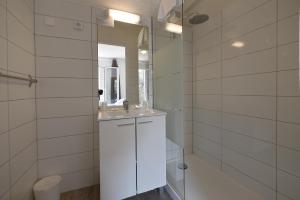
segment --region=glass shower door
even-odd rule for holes
[[[177,194],[182,199],[184,199],[184,192],[185,188],[184,179],[184,148],[183,150],[184,143],[183,120],[183,78],[183,43],[182,34],[166,31],[166,24],[169,20],[168,19],[164,22],[158,22],[155,18],[153,21],[153,42],[154,46],[153,57],[154,102],[154,108],[167,112],[166,126],[167,132],[167,180],[168,184]],[[181,16],[181,5],[180,8],[175,8],[173,12],[179,12],[174,15]],[[182,19],[179,16],[177,24],[181,23]]]

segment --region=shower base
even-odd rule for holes
[[[188,166],[185,175],[186,175],[185,184],[185,200],[263,200],[263,198],[257,194],[251,191],[244,186],[240,184],[207,162],[201,159],[197,156],[193,154],[186,156],[186,162]]]

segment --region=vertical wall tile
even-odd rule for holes
[[[268,143],[254,138],[252,138],[239,134],[228,131],[223,131],[223,144],[224,146],[242,154],[243,154],[274,167],[276,166],[276,146],[273,144]]]
[[[6,9],[1,6],[0,7],[0,36],[4,37],[5,38],[7,37],[6,32]]]
[[[92,150],[92,134],[84,134],[82,135],[70,136],[61,138],[57,138],[41,140],[38,143],[39,148],[38,157],[39,159],[43,159],[53,157],[75,154],[90,151]]]
[[[278,70],[297,69],[299,68],[299,43],[297,42],[279,46],[277,52],[278,50]]]
[[[299,70],[291,70],[287,71],[284,71],[278,72],[278,96],[300,96],[300,83],[299,74]]]
[[[0,68],[3,69],[7,69],[7,40],[3,39],[5,38],[0,37]]]
[[[253,9],[260,6],[266,2],[268,1],[266,0],[254,0],[250,2],[247,0],[241,0],[234,3],[226,5],[223,9],[223,16],[224,23],[227,23],[248,12]]]
[[[270,25],[262,28],[249,33],[245,35],[230,41],[223,43],[223,58],[226,59],[231,58],[249,53],[250,53],[274,47],[276,43],[276,27],[274,23]],[[235,41],[240,41],[244,43],[246,45],[242,48],[237,48],[232,45]]]
[[[8,163],[4,165],[0,165],[0,197],[4,196],[5,193],[8,192],[10,184],[9,173],[10,175],[9,167],[9,163]]]
[[[23,73],[25,76],[29,74],[34,75],[35,73],[35,65],[34,56],[30,53],[21,48],[10,42],[8,44],[8,69],[11,71],[17,72],[19,73]]]
[[[11,162],[11,184],[13,184],[17,183],[18,179],[22,177],[33,165],[36,161],[37,160],[36,149],[36,144],[32,144],[19,154],[13,158],[12,158],[10,162]]]
[[[34,121],[14,129],[9,132],[10,138],[10,149],[11,157],[14,157],[18,152],[19,154],[22,150],[26,149],[27,146],[36,141],[36,121]]]
[[[92,61],[90,60],[78,60],[62,58],[39,57],[36,57],[36,67],[37,65],[36,71],[38,77],[44,77],[63,78],[67,77],[80,78],[91,78],[92,76]],[[97,76],[98,78],[98,73]]]
[[[91,42],[87,41],[75,40],[71,39],[59,38],[40,36],[36,36],[36,52],[37,56],[46,56],[63,58],[84,59],[91,59],[92,54],[91,49]]]
[[[293,42],[299,41],[299,15],[295,15],[295,16],[290,17],[278,22],[278,44],[280,45],[288,43]]]
[[[0,134],[6,132],[8,129],[8,104],[9,106],[8,102],[0,102]]]
[[[19,180],[11,189],[11,200],[21,200],[25,198],[26,199],[32,199],[33,191],[32,189],[34,184],[38,178],[37,175],[37,166],[35,163]]]
[[[223,72],[223,76],[234,76],[246,74],[254,74],[259,73],[272,72],[276,70],[276,50],[277,49],[273,48],[272,49],[268,49],[263,51],[256,52],[249,54],[243,55],[232,59],[226,60],[223,61],[223,66],[222,70]]]
[[[93,113],[92,108],[92,98],[90,97],[83,97],[81,98],[49,98],[41,99],[37,100],[37,114],[38,118],[65,117],[84,115],[90,115]]]
[[[47,159],[39,160],[39,176],[42,178],[50,175],[61,174],[69,173],[92,168],[93,164],[93,157],[91,152],[87,152],[85,153],[77,154],[73,155],[58,157]]]
[[[244,116],[226,113],[223,113],[223,118],[222,116],[223,124],[223,129],[242,134],[250,137],[255,138],[262,140],[267,141],[274,144],[276,143],[276,122],[272,120],[258,118],[254,117]]]
[[[26,123],[30,122],[34,120],[36,116],[35,115],[35,100],[31,99],[27,99],[29,100],[23,100],[11,101],[9,104],[9,120],[10,128],[15,128],[25,123]]]
[[[7,19],[7,27],[8,39],[29,52],[32,54],[34,53],[34,37],[33,32],[31,32],[12,15],[8,12]]]
[[[0,166],[2,165],[9,160],[9,137],[8,133],[4,133],[6,134],[1,134],[0,137]]]
[[[283,147],[278,147],[277,149],[278,159],[277,157],[278,163],[278,168],[289,173],[299,177],[300,173],[300,151],[298,151],[290,149]]]
[[[300,186],[300,181],[299,177],[296,177],[289,174],[280,170],[277,171],[278,181],[278,191],[283,194],[290,199],[295,199],[295,200],[300,198],[300,194],[299,190]]]
[[[243,156],[240,154],[234,151],[224,148],[223,151],[223,158],[225,163],[237,169],[247,175],[262,183],[271,188],[274,189],[276,188],[276,172],[275,168],[265,165],[260,162],[255,160],[248,157]]]
[[[9,11],[13,13],[14,17],[15,15],[19,21],[30,30],[33,32],[34,30],[34,16],[32,8],[28,4],[25,0],[10,0],[8,1],[7,2],[7,7]]]
[[[278,120],[285,122],[289,122],[300,123],[300,97],[279,97],[278,100],[278,111],[277,109],[278,115]]]
[[[286,147],[300,151],[300,125],[296,124],[285,123],[283,122],[278,122],[277,125],[277,136],[278,144]]]
[[[299,12],[300,2],[297,0],[278,0],[278,18],[281,19],[295,14]]]
[[[93,131],[93,121],[92,116],[79,116],[75,117],[58,118],[42,119],[38,119],[37,123],[38,133],[38,138],[41,139],[46,139],[59,137],[63,137],[71,135],[75,135],[94,132]]]
[[[37,13],[47,15],[59,17],[73,19],[91,22],[91,7],[72,3],[58,0],[49,1],[47,0],[39,0],[37,1],[36,2],[36,11]]]
[[[241,35],[262,27],[275,22],[276,18],[276,0],[271,0],[266,3],[255,9],[251,10],[251,11],[240,16],[229,23],[224,25],[223,26],[223,30],[222,35],[224,40],[226,41],[230,39],[235,38]]]
[[[259,96],[224,96],[223,99],[223,110],[226,112],[257,117],[268,119],[275,119],[276,113],[276,102],[275,97]]]

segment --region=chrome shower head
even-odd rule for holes
[[[195,14],[197,15],[192,15],[188,20],[189,23],[193,25],[201,24],[209,20],[209,16],[205,14]]]

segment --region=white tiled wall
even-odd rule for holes
[[[37,150],[35,98],[35,85],[29,88],[27,82],[10,79],[1,78],[0,81],[0,200],[23,200],[32,199],[32,187],[37,178]],[[35,63],[34,58],[35,54],[34,47],[34,13],[32,0],[0,0],[0,72],[26,77],[29,73],[35,78]]]
[[[283,200],[300,200],[300,179],[300,142],[299,137],[300,125],[299,60],[299,16],[300,0],[239,0],[224,8],[218,15],[210,16],[210,20],[204,24],[195,26],[193,32],[194,54],[194,115],[193,150],[196,154],[210,162],[243,184],[259,193],[268,200],[278,199]],[[245,42],[244,48],[236,48],[231,45],[236,41]]]
[[[95,58],[92,47],[97,43],[92,40],[92,27],[97,25],[92,23],[92,7],[74,4],[69,2],[57,0],[52,1],[42,0],[36,0],[35,28],[36,50],[36,61],[37,75],[39,79],[37,86],[37,116],[38,148],[39,178],[51,175],[58,174],[63,177],[62,186],[62,191],[68,191],[92,185],[98,183],[97,165],[94,165],[94,153],[98,151],[98,146],[95,146],[98,134],[98,130],[96,125],[97,109],[97,85],[93,84],[97,79],[97,70],[93,66],[93,60],[97,63],[97,55]],[[80,30],[74,30],[74,24],[78,22],[82,23],[84,29]],[[53,25],[47,25],[46,20],[54,21]],[[96,32],[93,35],[97,34],[97,30],[93,29]]]

